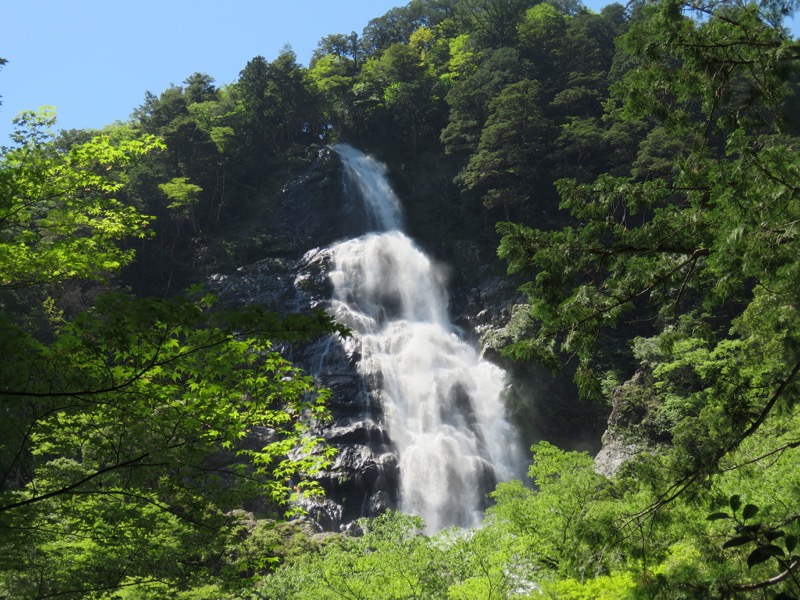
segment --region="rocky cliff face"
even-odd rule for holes
[[[327,306],[332,290],[328,275],[331,259],[329,246],[338,240],[363,233],[366,224],[344,189],[340,160],[330,149],[321,149],[306,172],[285,186],[276,210],[263,223],[266,246],[264,258],[228,274],[216,274],[209,278],[209,285],[227,302],[235,304],[260,304],[283,313],[300,312]],[[317,477],[329,495],[323,502],[308,501],[305,506],[310,516],[325,530],[340,530],[361,516],[373,516],[397,505],[398,461],[392,450],[383,425],[381,407],[371,390],[370,381],[358,372],[357,365],[361,358],[358,341],[336,337],[319,340],[310,345],[289,349],[291,359],[316,377],[320,384],[331,390],[332,422],[319,428],[319,434],[338,450],[333,465]]]

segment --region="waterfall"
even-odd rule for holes
[[[481,358],[477,350],[459,337],[447,314],[448,299],[442,273],[428,256],[401,231],[403,219],[399,201],[389,185],[383,165],[349,146],[334,146],[343,161],[348,191],[361,199],[372,232],[337,244],[332,248],[333,266],[329,276],[334,288],[331,309],[336,318],[350,328],[362,351],[358,369],[366,381],[375,382],[383,411],[385,427],[400,463],[400,510],[423,517],[430,533],[452,525],[464,527],[480,525],[487,496],[497,482],[521,475],[522,455],[516,432],[505,416],[502,398],[506,384],[504,371]]]

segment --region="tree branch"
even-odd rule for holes
[[[756,432],[764,422],[787,387],[800,372],[800,362],[798,362],[787,376],[780,384],[753,423],[734,441],[725,448],[719,451],[715,457],[718,462],[722,457],[736,449],[744,440]],[[678,497],[693,484],[706,474],[702,471],[697,471],[675,482],[667,488],[656,501],[637,513],[629,517],[621,527],[622,530],[635,520],[655,512]],[[791,444],[791,447],[800,446],[800,442]]]
[[[136,465],[150,456],[149,452],[137,457],[99,470],[69,485],[53,491],[44,494],[9,504],[0,506],[0,513],[13,509],[28,505],[53,497],[70,492],[92,480],[107,473],[130,466],[142,466],[144,465]],[[144,466],[166,466],[166,463],[162,464],[149,464]]]
[[[723,473],[735,470],[747,465],[758,462],[775,454],[782,453],[788,449],[800,447],[800,439],[783,445],[757,457],[751,459],[744,462],[721,470]]]
[[[793,573],[800,564],[800,561],[794,561],[788,565],[787,569],[781,573],[769,579],[759,582],[734,586],[731,590],[738,591],[753,591],[766,588],[777,584],[791,577]]]
[[[39,596],[40,599],[60,597],[60,596],[80,594],[85,597],[85,595],[91,593],[118,589],[150,583],[161,583],[165,585],[170,585],[170,582],[155,578],[151,578],[133,582],[123,583],[122,582],[110,585],[100,587],[70,590],[55,592]]]

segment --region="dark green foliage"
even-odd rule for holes
[[[539,85],[537,81],[523,80],[507,86],[489,105],[490,115],[482,132],[477,152],[472,155],[466,168],[458,178],[458,182],[467,189],[479,191],[487,208],[503,205],[507,218],[510,205],[531,201],[532,191],[536,189],[538,169],[545,158],[550,127],[539,109]]]
[[[654,453],[627,466],[638,481],[623,494],[629,500],[648,489],[653,495],[616,528],[620,536],[634,535],[633,526],[659,527],[659,521],[730,489],[729,472],[735,472],[754,498],[756,481],[782,479],[780,468],[770,474],[769,464],[748,472],[741,448],[750,448],[760,459],[795,448],[797,431],[791,419],[798,395],[798,321],[796,311],[796,240],[792,230],[800,203],[797,164],[798,140],[783,132],[781,115],[786,81],[793,76],[794,45],[759,15],[756,5],[718,7],[694,4],[682,15],[676,2],[648,5],[620,42],[635,63],[613,87],[608,117],[639,121],[655,116],[659,123],[646,137],[629,174],[604,174],[584,184],[571,178],[557,182],[562,207],[574,221],[552,232],[515,223],[500,223],[501,252],[512,272],[526,273],[532,330],[506,349],[511,355],[557,365],[566,354],[577,358],[576,382],[585,395],[602,395],[601,373],[619,359],[620,345],[631,340],[639,374],[615,393],[614,434]],[[788,548],[780,546],[783,525],[794,522],[795,493],[784,488],[761,523],[751,522],[762,515],[758,502],[730,498],[731,513],[713,512],[711,522],[734,519],[737,533],[719,546],[726,550],[749,546],[743,561],[747,571],[736,574],[723,555],[705,546],[705,561],[731,571],[711,585],[708,573],[675,573],[642,586],[661,597],[679,597],[678,583],[684,576],[706,596],[737,597],[772,587],[783,598],[798,593]],[[651,559],[661,560],[656,542],[647,541]],[[797,463],[791,455],[782,469]],[[635,325],[647,319],[646,331]],[[664,534],[676,534],[674,524]],[[693,21],[692,10],[703,16]]]
[[[489,104],[502,90],[505,86],[521,79],[524,74],[524,65],[515,49],[505,48],[494,51],[480,52],[469,50],[469,42],[465,41],[457,47],[462,56],[458,64],[458,69],[453,75],[454,81],[446,99],[450,107],[450,122],[442,132],[442,141],[448,153],[474,152],[478,146],[482,129],[490,113]]]
[[[454,16],[459,0],[412,0],[407,5],[394,8],[390,10],[384,15],[371,20],[363,31],[362,42],[364,50],[369,56],[380,54],[393,44],[403,44],[408,43],[412,34],[420,27],[432,28]]]
[[[465,30],[469,31],[481,47],[496,48],[512,46],[516,42],[517,27],[525,10],[538,3],[531,0],[463,0],[456,5],[456,14]]]
[[[775,560],[781,572],[770,585],[775,585],[785,580],[793,581],[795,585],[779,593],[775,598],[787,599],[796,599],[800,593],[800,583],[792,576],[800,557],[794,554],[798,539],[796,534],[788,534],[784,530],[759,522],[753,522],[753,518],[759,513],[759,507],[753,504],[747,504],[743,507],[740,495],[732,495],[729,500],[730,512],[718,512],[708,515],[707,520],[711,521],[728,520],[734,523],[735,535],[727,540],[722,547],[724,549],[748,547],[746,563],[749,570],[765,562]]]

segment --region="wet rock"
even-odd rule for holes
[[[358,517],[373,516],[397,506],[398,460],[389,452],[391,444],[381,420],[383,416],[379,397],[367,390],[380,381],[380,372],[367,369],[366,375],[360,372],[361,347],[358,339],[333,336],[287,350],[288,358],[315,377],[319,384],[331,390],[330,408],[333,416],[332,422],[314,431],[338,451],[331,467],[316,475],[316,479],[327,491],[326,499],[306,498],[299,503],[312,521],[327,532],[347,529]],[[338,156],[327,149],[321,149],[317,158],[305,173],[286,186],[277,208],[265,227],[263,236],[273,241],[263,259],[241,267],[231,273],[211,275],[207,283],[226,302],[233,305],[258,304],[285,314],[327,307],[333,290],[328,275],[332,265],[332,253],[327,246],[363,227],[353,215],[357,208],[343,194],[341,168]],[[253,427],[242,444],[249,449],[263,447],[272,434],[263,428]]]

